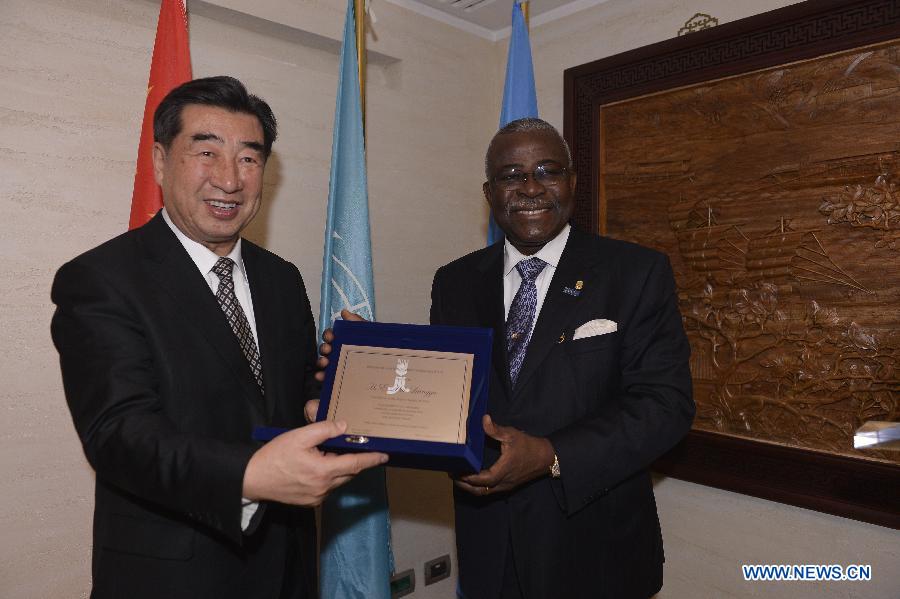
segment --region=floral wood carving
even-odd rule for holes
[[[855,227],[868,227],[876,230],[880,238],[875,243],[876,248],[900,249],[900,191],[892,180],[893,176],[882,167],[883,172],[876,177],[873,184],[866,186],[859,184],[848,186],[836,194],[825,198],[819,208],[820,212],[828,217],[828,224],[838,224],[845,223]]]
[[[675,270],[681,309],[693,352],[691,364],[698,410],[694,428],[798,447],[900,463],[897,453],[852,450],[853,432],[866,420],[900,420],[900,256],[897,233],[900,228],[900,80],[900,45],[896,42],[603,106],[600,112],[600,133],[605,149],[600,162],[600,199],[609,235],[650,245],[669,254]]]

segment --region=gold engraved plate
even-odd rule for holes
[[[350,442],[363,444],[373,437],[465,444],[473,361],[472,354],[364,346],[344,344],[341,349],[328,410],[328,420],[343,420],[347,422],[346,439]]]

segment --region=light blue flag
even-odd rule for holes
[[[319,320],[320,332],[330,326],[344,307],[370,320],[374,320],[375,312],[368,207],[364,135],[358,74],[353,0],[348,0],[340,67],[334,127],[330,185],[327,212]],[[324,599],[389,599],[393,559],[390,544],[390,529],[384,468],[375,468],[365,472],[331,494],[322,506],[321,516],[320,597]]]
[[[502,106],[499,126],[502,127],[510,122],[521,118],[538,116],[538,110],[533,68],[528,30],[519,1],[514,1],[512,9],[512,29],[509,47]],[[488,228],[488,245],[503,240],[503,233],[496,224],[491,215]]]

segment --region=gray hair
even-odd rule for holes
[[[572,169],[572,159],[570,149],[566,141],[556,128],[549,123],[541,119],[533,117],[527,117],[512,121],[500,128],[492,139],[485,154],[485,174],[486,178],[490,179],[489,166],[489,158],[494,147],[495,142],[499,136],[514,133],[538,131],[548,131],[552,132],[562,145],[565,151],[567,162],[567,168]]]

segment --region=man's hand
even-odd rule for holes
[[[328,356],[332,351],[331,343],[334,339],[334,335],[331,328],[327,328],[323,333],[323,338],[324,342],[319,346],[319,350],[320,356],[317,361],[316,365],[319,370],[314,375],[316,380],[320,382],[324,381],[325,376],[324,372],[329,363]],[[343,308],[341,312],[341,319],[349,321],[365,321],[365,319],[359,315]]]
[[[476,474],[464,476],[454,481],[459,488],[476,495],[484,495],[512,490],[525,483],[548,474],[554,459],[554,449],[547,438],[533,436],[512,427],[495,425],[489,415],[484,415],[483,420],[483,427],[486,434],[501,443],[501,456],[491,467]]]
[[[269,500],[292,505],[318,506],[333,489],[347,482],[362,470],[384,464],[389,457],[381,453],[356,453],[340,455],[323,453],[316,446],[328,439],[342,434],[346,429],[346,422],[322,421],[283,433],[256,451],[250,460],[244,474],[242,496],[251,500]]]

